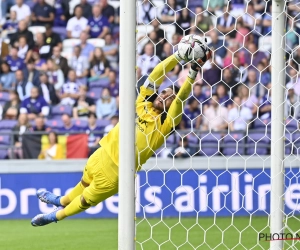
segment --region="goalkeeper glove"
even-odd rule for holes
[[[189,70],[188,77],[194,80],[196,78],[197,74],[201,67],[200,66],[198,63],[191,63],[191,66]]]

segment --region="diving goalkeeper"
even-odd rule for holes
[[[201,66],[210,58],[211,52],[207,49],[205,56],[197,61],[199,63],[192,63],[187,77],[183,85],[180,89],[175,86],[166,87],[159,95],[157,91],[162,82],[166,73],[170,71],[182,60],[178,52],[158,64],[140,89],[140,93],[136,101],[136,168],[138,171],[141,167],[164,142],[165,137],[168,137],[174,130],[181,120],[184,104],[189,96],[192,89],[192,85]],[[65,196],[57,196],[48,191],[38,190],[37,197],[43,202],[57,206],[57,209],[50,213],[36,215],[30,223],[34,226],[42,226],[62,220],[67,217],[80,213],[112,196],[118,192],[119,141],[119,123],[100,141],[101,147],[90,156],[84,169],[81,181]]]

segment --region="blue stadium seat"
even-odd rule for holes
[[[200,141],[200,155],[207,156],[219,155],[220,154],[220,150],[221,134],[216,132],[212,132],[212,133],[201,134]]]
[[[286,123],[286,130],[290,132],[293,132],[298,130],[299,124],[298,120],[291,118],[293,119],[287,119],[285,123]]]
[[[267,155],[269,151],[270,145],[270,139],[265,133],[253,131],[250,131],[247,138],[247,147],[246,154],[249,155],[257,154],[258,155]]]
[[[99,87],[100,88],[96,88],[90,89],[90,90],[87,95],[87,96],[91,98],[95,101],[99,99],[101,95],[103,88]]]
[[[102,87],[100,88],[107,87],[109,84],[109,79],[107,78],[102,78],[94,81],[90,81],[89,84],[89,86],[91,89],[96,88]]]
[[[45,123],[46,127],[48,128],[55,129],[59,129],[63,127],[63,123],[62,123],[61,119],[58,118],[58,119],[47,120]]]
[[[72,116],[72,107],[67,105],[57,105],[53,107],[52,106],[51,115],[53,119],[60,118],[63,114],[67,114],[71,116]]]
[[[222,151],[225,156],[231,156],[241,154],[239,155],[244,155],[245,149],[245,143],[244,134],[242,133],[235,132],[231,132],[231,133],[224,136],[223,141],[222,148],[223,146],[223,151]]]
[[[17,123],[17,121],[15,120],[1,120],[0,123],[0,131],[6,130],[4,131],[12,130],[12,129]]]
[[[110,122],[109,120],[102,119],[98,119],[96,124],[98,125],[96,126],[102,129],[104,129],[108,124],[109,126]]]
[[[79,119],[75,119],[74,122],[75,125],[82,130],[85,129],[89,128],[88,127],[88,122],[87,120]]]

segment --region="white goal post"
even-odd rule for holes
[[[267,53],[271,49],[271,86],[272,94],[270,120],[268,124],[264,124],[265,137],[268,137],[270,153],[261,157],[257,151],[260,139],[256,139],[252,144],[246,145],[250,140],[244,138],[249,136],[250,121],[242,137],[233,142],[236,147],[236,155],[226,157],[223,152],[225,137],[231,137],[230,131],[217,137],[210,129],[204,133],[203,131],[175,132],[173,143],[178,138],[189,138],[199,149],[197,156],[201,156],[201,163],[206,162],[208,167],[192,167],[197,161],[190,155],[190,167],[182,169],[174,156],[170,170],[160,169],[158,163],[152,163],[161,161],[159,156],[165,149],[169,153],[167,138],[163,147],[154,153],[154,157],[151,162],[153,166],[147,167],[138,178],[138,189],[145,191],[144,201],[135,200],[135,131],[135,106],[136,90],[132,84],[137,81],[135,73],[136,61],[136,47],[151,43],[153,27],[149,23],[144,25],[136,22],[136,13],[142,1],[120,1],[120,140],[119,195],[118,250],[147,250],[154,246],[151,250],[166,249],[166,245],[178,249],[247,249],[243,244],[242,234],[248,230],[254,230],[258,237],[260,231],[255,227],[253,218],[257,215],[267,215],[268,219],[266,227],[262,229],[269,235],[284,234],[286,228],[288,232],[298,233],[287,227],[287,213],[284,198],[289,197],[288,212],[297,219],[299,202],[297,196],[293,194],[293,190],[300,190],[298,180],[293,180],[290,184],[295,186],[286,186],[286,180],[295,173],[291,170],[289,175],[284,172],[289,160],[285,154],[285,138],[286,122],[285,111],[286,93],[288,89],[286,85],[286,47],[287,5],[289,1],[279,0],[271,0],[272,4],[271,18],[272,26],[272,34],[260,35],[258,42],[259,49]],[[149,235],[143,240],[135,239],[141,222],[136,223],[135,218],[137,213],[149,227]],[[214,228],[220,231],[222,242],[218,245],[210,246],[207,230]],[[238,232],[235,246],[231,248],[226,245],[226,230],[230,227]],[[175,244],[172,235],[178,225],[182,226],[187,239],[181,244]],[[227,216],[232,218],[231,224],[225,230],[218,226],[216,220],[220,211]],[[213,141],[217,141],[218,152],[217,157],[199,152]],[[189,232],[198,229],[204,241],[195,245],[189,242]],[[284,240],[271,240],[267,243],[270,250],[283,250],[285,245]],[[213,14],[203,7],[203,13],[213,16],[213,27],[217,31],[217,19],[223,14],[221,8]],[[249,217],[248,224],[242,229],[238,229],[233,221],[240,216]],[[184,215],[196,217],[196,221],[189,229],[180,223]],[[165,239],[155,240],[154,228],[160,227],[164,227],[167,235]],[[211,216],[212,226],[207,228],[201,226],[201,213],[206,217]],[[178,222],[173,225],[164,222],[165,210],[168,216],[177,216]],[[168,179],[169,173],[173,178],[172,169],[180,186],[170,188],[166,185],[173,182]],[[168,0],[160,1],[156,0],[153,6],[161,11],[168,4]],[[251,145],[255,148],[252,154],[241,154],[239,148],[241,140],[246,152]],[[239,166],[237,171],[232,174],[230,167],[235,166],[235,156],[238,162],[244,161],[244,166]],[[183,176],[191,172],[191,180],[197,184],[188,186],[187,178]],[[212,167],[215,160],[222,162],[223,170]],[[173,48],[177,46],[169,39],[173,34],[166,34],[168,28],[164,28],[165,35]],[[159,221],[152,224],[147,221],[149,213]],[[262,249],[258,238],[250,249]],[[177,84],[178,80],[168,76],[167,84]],[[138,23],[143,30],[141,37],[136,36]],[[159,28],[171,26],[174,28],[174,23],[159,24]],[[151,179],[151,174],[156,171],[162,173],[155,175],[157,183]],[[287,246],[291,249],[299,244],[293,242]],[[230,185],[223,183],[225,177],[230,180]],[[253,120],[260,120],[258,110]],[[245,7],[253,0],[244,0]],[[271,160],[270,169],[264,165]],[[226,39],[222,37],[227,54],[228,50],[225,45]],[[296,152],[293,147],[289,156]],[[271,90],[265,85],[266,93]],[[235,11],[239,17],[242,11]],[[227,67],[221,69],[221,76]],[[212,98],[212,92],[213,86],[210,90],[210,98]],[[206,139],[210,137],[211,141],[203,140],[202,136]],[[253,168],[253,161],[259,165]],[[268,179],[268,185],[262,182]],[[168,200],[165,205],[164,200],[166,196]],[[297,161],[295,156],[291,161]],[[232,99],[231,91],[232,85],[229,92]],[[260,169],[261,173],[255,174]],[[157,44],[153,43],[154,49]],[[296,215],[292,214],[297,210]],[[217,64],[216,60],[212,64]],[[191,96],[194,97],[194,91]]]

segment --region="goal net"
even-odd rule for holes
[[[279,39],[284,50],[286,58],[282,57],[283,62],[284,82],[279,79],[271,79],[272,71],[279,69],[275,65],[271,65],[271,58],[276,50],[272,48],[272,32],[277,32],[272,25],[272,9],[277,2],[261,0],[238,0],[226,1],[202,0],[192,1],[161,0],[151,1],[146,0],[137,3],[137,92],[157,64],[176,51],[178,43],[183,35],[196,34],[207,38],[208,45],[213,51],[213,59],[206,63],[193,86],[192,92],[185,105],[181,123],[170,136],[165,138],[165,144],[156,151],[136,177],[136,249],[146,250],[239,249],[270,249],[270,241],[283,240],[284,249],[300,249],[299,223],[300,195],[298,150],[300,145],[299,132],[299,101],[300,91],[299,66],[300,58],[299,39],[300,21],[298,1],[284,1],[284,8],[277,15],[284,18],[285,32]],[[283,187],[284,193],[278,196],[278,200],[284,200],[282,208],[279,203],[273,209],[282,213],[283,217],[276,220],[281,226],[280,231],[270,230],[271,212],[271,179],[279,176],[271,176],[271,152],[276,145],[280,148],[281,144],[273,141],[271,137],[272,119],[272,95],[274,86],[281,86],[284,99],[279,108],[284,108],[284,120],[280,121],[284,131],[280,136],[285,157],[278,160],[282,167],[279,173],[284,175],[281,181],[275,184]],[[171,85],[181,86],[187,76],[189,63],[179,65],[165,75],[165,79],[159,90]]]

